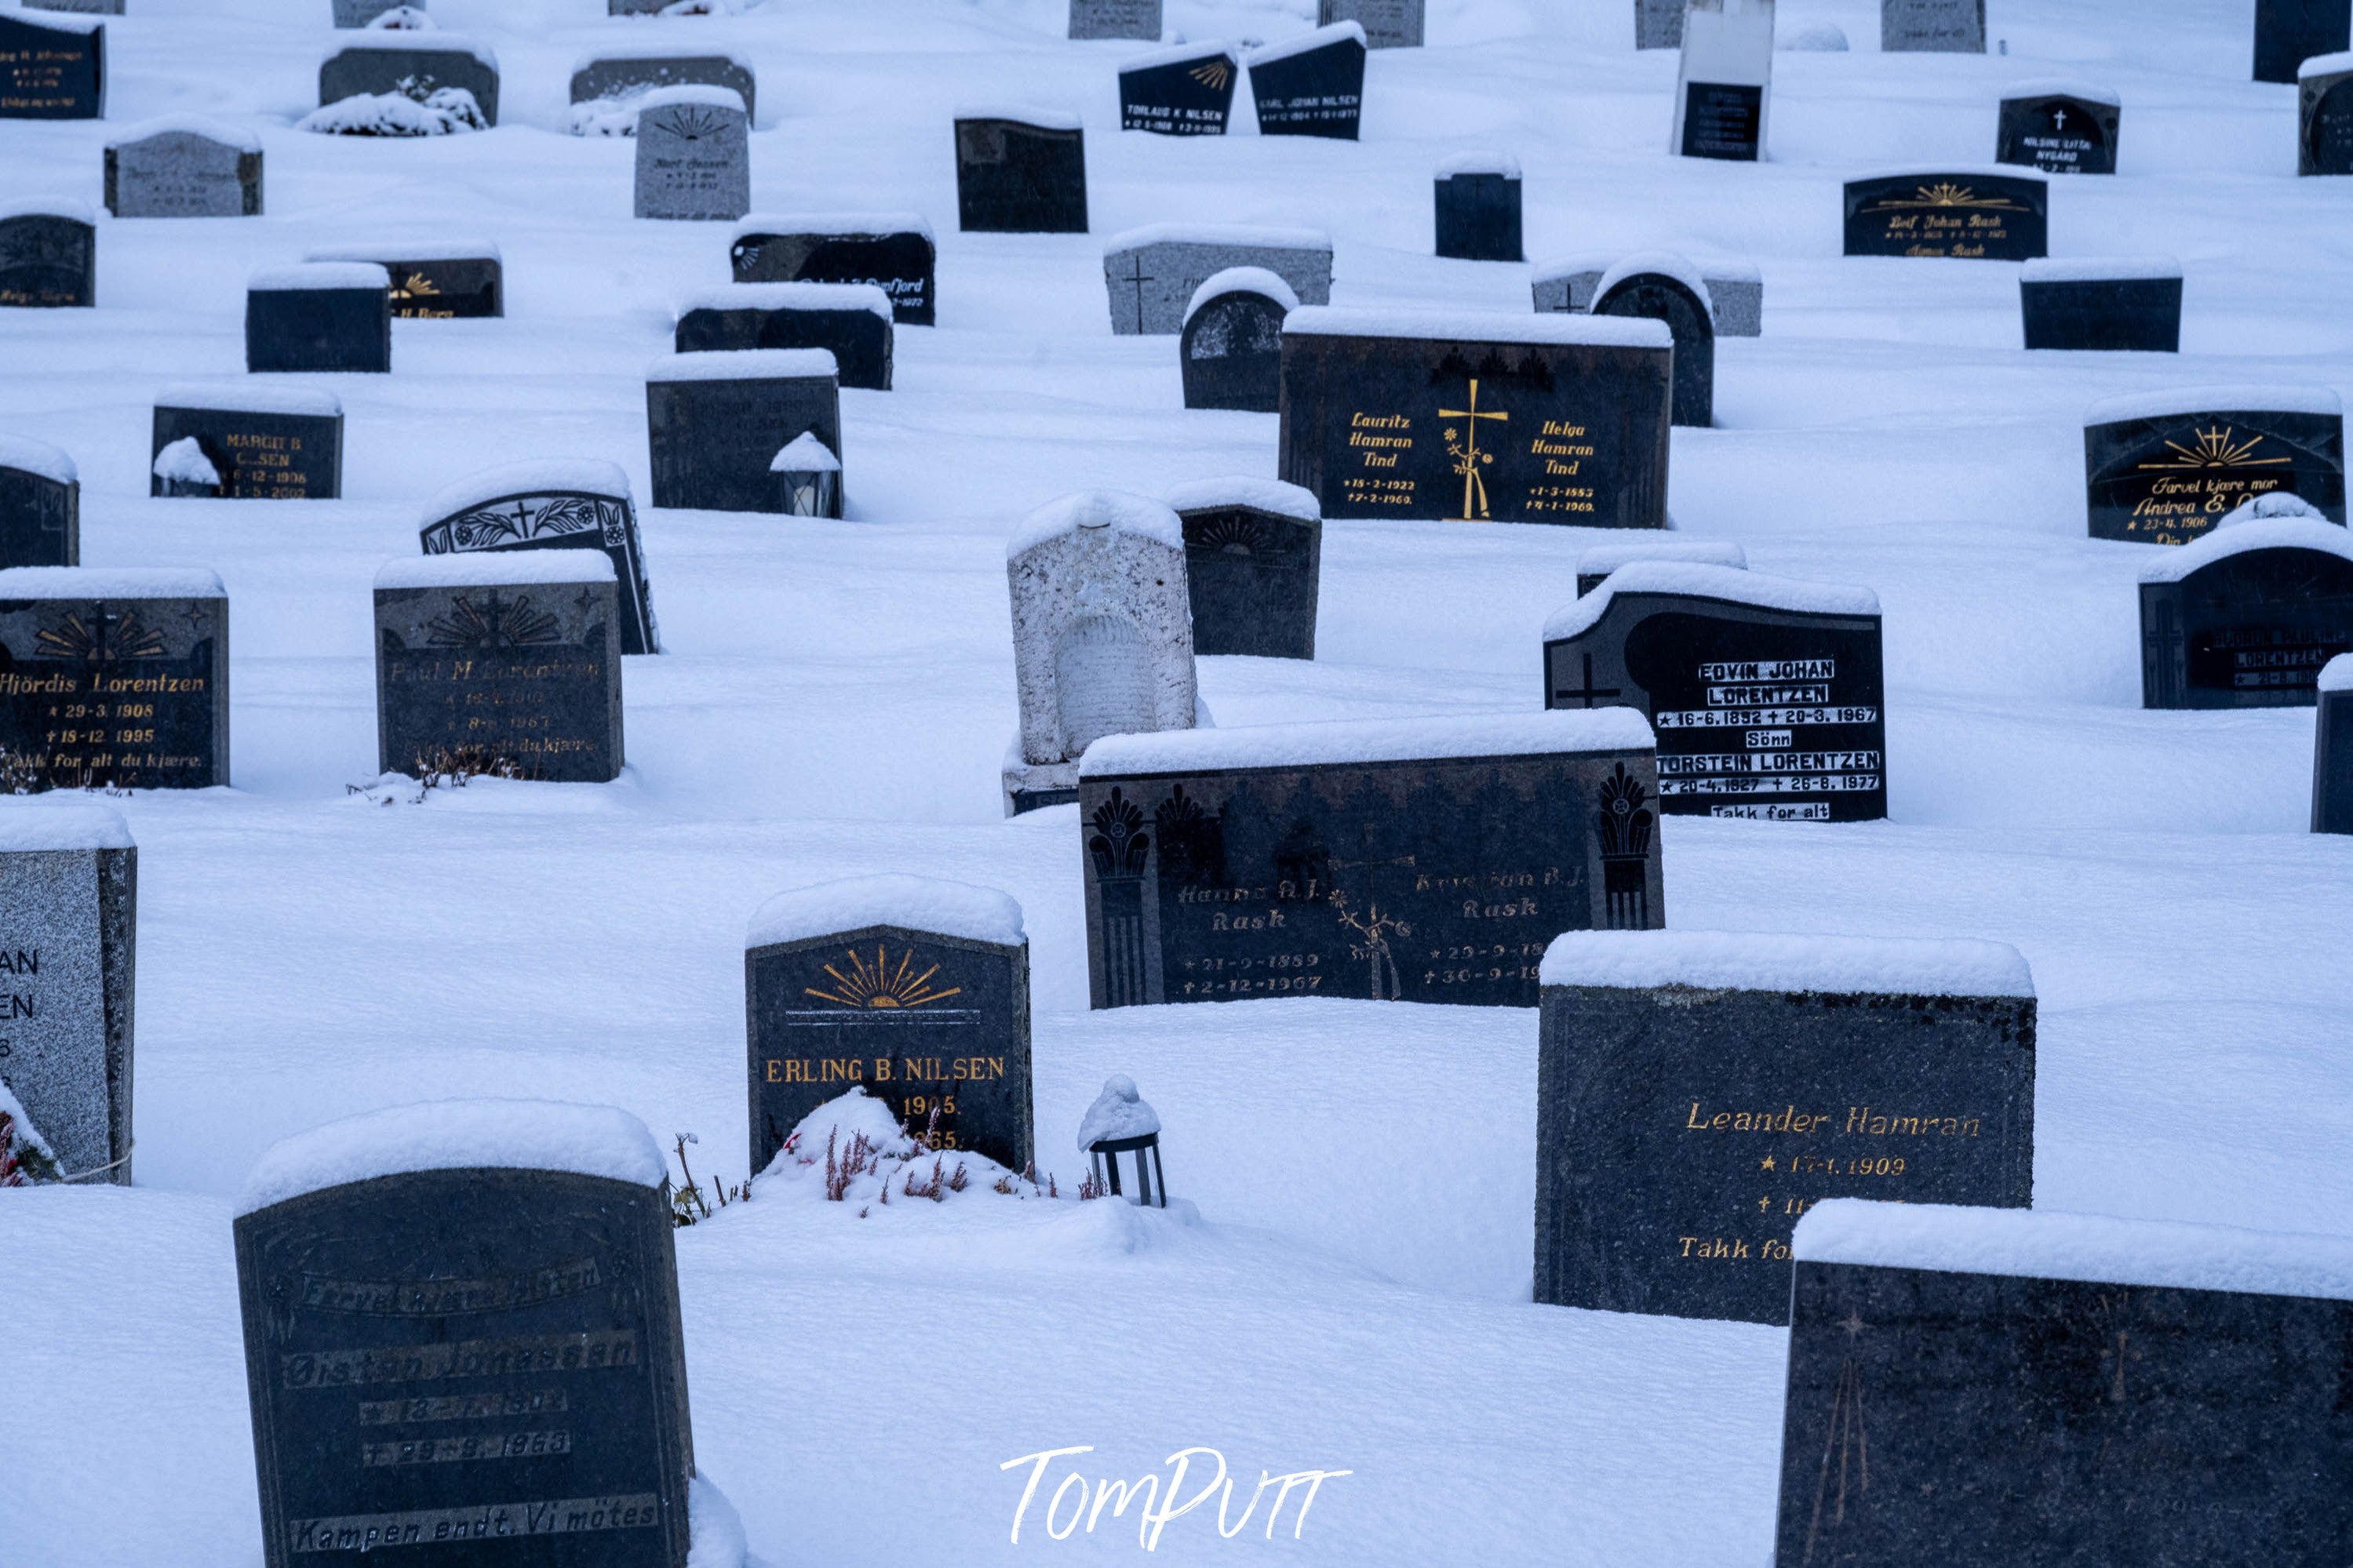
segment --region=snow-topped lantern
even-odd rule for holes
[[[1093,1186],[1143,1206],[1166,1207],[1167,1195],[1158,1147],[1160,1121],[1150,1103],[1142,1100],[1133,1079],[1113,1074],[1084,1116],[1078,1138],[1079,1148],[1090,1155]],[[1123,1186],[1121,1163],[1123,1155],[1131,1157],[1132,1190]]]
[[[184,437],[166,445],[155,457],[151,472],[162,482],[161,494],[169,497],[216,497],[222,493],[222,478],[195,437]]]
[[[804,432],[781,450],[771,463],[771,471],[778,477],[782,496],[782,510],[788,515],[830,518],[840,518],[840,463],[832,451],[812,432]]]

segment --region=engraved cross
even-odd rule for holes
[[[1596,699],[1616,697],[1621,694],[1623,689],[1600,689],[1594,686],[1593,656],[1589,651],[1583,655],[1583,686],[1579,689],[1560,688],[1552,694],[1556,700],[1578,700],[1588,709],[1597,705]]]
[[[1479,381],[1474,377],[1469,379],[1467,406],[1462,410],[1438,409],[1440,418],[1461,418],[1466,421],[1466,436],[1458,466],[1465,479],[1462,521],[1471,521],[1474,491],[1480,518],[1489,517],[1488,500],[1483,482],[1477,470],[1482,456],[1477,446],[1478,421],[1482,419],[1508,422],[1508,412],[1481,411],[1477,409]]]

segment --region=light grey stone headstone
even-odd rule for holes
[[[1068,37],[1072,39],[1121,38],[1156,41],[1162,37],[1162,0],[1070,0]]]
[[[635,216],[641,218],[733,221],[749,212],[748,119],[737,97],[723,89],[683,87],[659,89],[647,96],[638,118],[636,148]]]
[[[1637,49],[1681,48],[1683,41],[1685,0],[1634,0]]]
[[[1984,0],[1882,0],[1882,51],[1985,52],[1987,47]]]
[[[106,148],[104,158],[105,205],[116,217],[185,217],[259,216],[262,210],[262,154],[260,150],[222,141],[193,130],[169,130]]]
[[[415,9],[424,10],[428,8],[428,0],[333,0],[333,26],[338,28],[365,28],[378,15],[404,5]]]
[[[1570,272],[1535,279],[1532,286],[1535,308],[1539,312],[1582,312],[1588,310],[1600,278],[1606,268],[1600,266],[1590,266]]]
[[[1712,323],[1718,336],[1760,336],[1763,290],[1762,278],[1746,270],[1721,276],[1717,269],[1703,265],[1700,269],[1712,300]],[[1599,260],[1564,272],[1535,277],[1532,284],[1533,306],[1537,312],[1588,311],[1607,265]]]
[[[0,1077],[52,1151],[66,1176],[128,1184],[131,1177],[132,1018],[137,852],[119,816],[100,809],[25,809],[0,832]]]
[[[1333,255],[1328,238],[1303,231],[1288,244],[1269,243],[1274,236],[1240,233],[1231,239],[1217,239],[1214,229],[1203,227],[1189,237],[1151,237],[1153,230],[1134,231],[1134,237],[1114,237],[1104,255],[1104,272],[1113,328],[1116,335],[1179,334],[1193,292],[1212,275],[1234,267],[1260,267],[1274,273],[1291,286],[1303,306],[1329,304]]]
[[[26,8],[59,12],[98,15],[119,16],[125,14],[125,0],[25,0]]]
[[[1325,26],[1352,19],[1364,28],[1367,48],[1422,47],[1424,40],[1425,0],[1319,0],[1318,26]]]

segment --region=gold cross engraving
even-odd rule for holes
[[[1483,419],[1508,422],[1508,412],[1477,410],[1479,382],[1475,377],[1470,379],[1467,406],[1462,410],[1438,409],[1440,418],[1460,418],[1466,422],[1459,446],[1456,432],[1450,428],[1445,434],[1448,452],[1454,460],[1453,472],[1465,478],[1461,521],[1473,521],[1474,497],[1478,519],[1490,518],[1488,498],[1479,467],[1493,463],[1493,454],[1481,452],[1477,446],[1478,421]]]

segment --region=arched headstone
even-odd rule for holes
[[[2233,522],[2166,555],[2142,574],[2139,590],[2145,709],[2232,709],[2315,705],[2319,673],[2332,659],[2353,649],[2353,538],[2345,526],[2307,516],[2268,516]]]
[[[0,568],[26,566],[71,566],[79,563],[79,479],[77,466],[64,450],[25,437],[0,434]]]
[[[263,211],[262,148],[259,136],[203,121],[174,119],[149,121],[109,141],[103,152],[104,205],[117,217],[258,216]]]
[[[1626,258],[1606,273],[1597,285],[1591,314],[1649,319],[1665,322],[1673,339],[1672,424],[1704,427],[1712,426],[1715,334],[1707,286],[1692,264],[1669,253],[1651,252]]]
[[[498,466],[448,486],[427,501],[420,525],[420,542],[425,555],[528,552],[554,549],[599,551],[611,563],[617,590],[619,651],[628,656],[659,652],[659,640],[628,477],[617,465],[599,459],[540,459]]]
[[[2174,545],[2208,534],[2222,518],[2248,501],[2282,494],[2294,496],[2339,524],[2346,520],[2344,421],[2336,392],[2324,386],[2240,385],[2179,388],[2104,400],[2086,411],[2084,419],[2089,534],[2094,538]]]
[[[51,199],[0,205],[0,308],[86,308],[95,306],[95,214],[79,203]],[[0,27],[8,20],[0,15]]]
[[[1279,408],[1283,318],[1299,305],[1297,297],[1282,279],[1262,268],[1245,267],[1220,271],[1199,285],[1187,309],[1178,348],[1186,407],[1275,413]]]
[[[2116,174],[2121,103],[2114,92],[2064,81],[2023,82],[2005,90],[1999,106],[1996,163],[2033,167],[2044,174]]]
[[[2305,60],[2299,69],[2299,175],[2353,175],[2353,54],[2342,53]]]
[[[634,216],[641,218],[732,222],[749,210],[748,117],[743,99],[732,89],[705,85],[686,85],[656,89],[639,98],[635,150]]]

